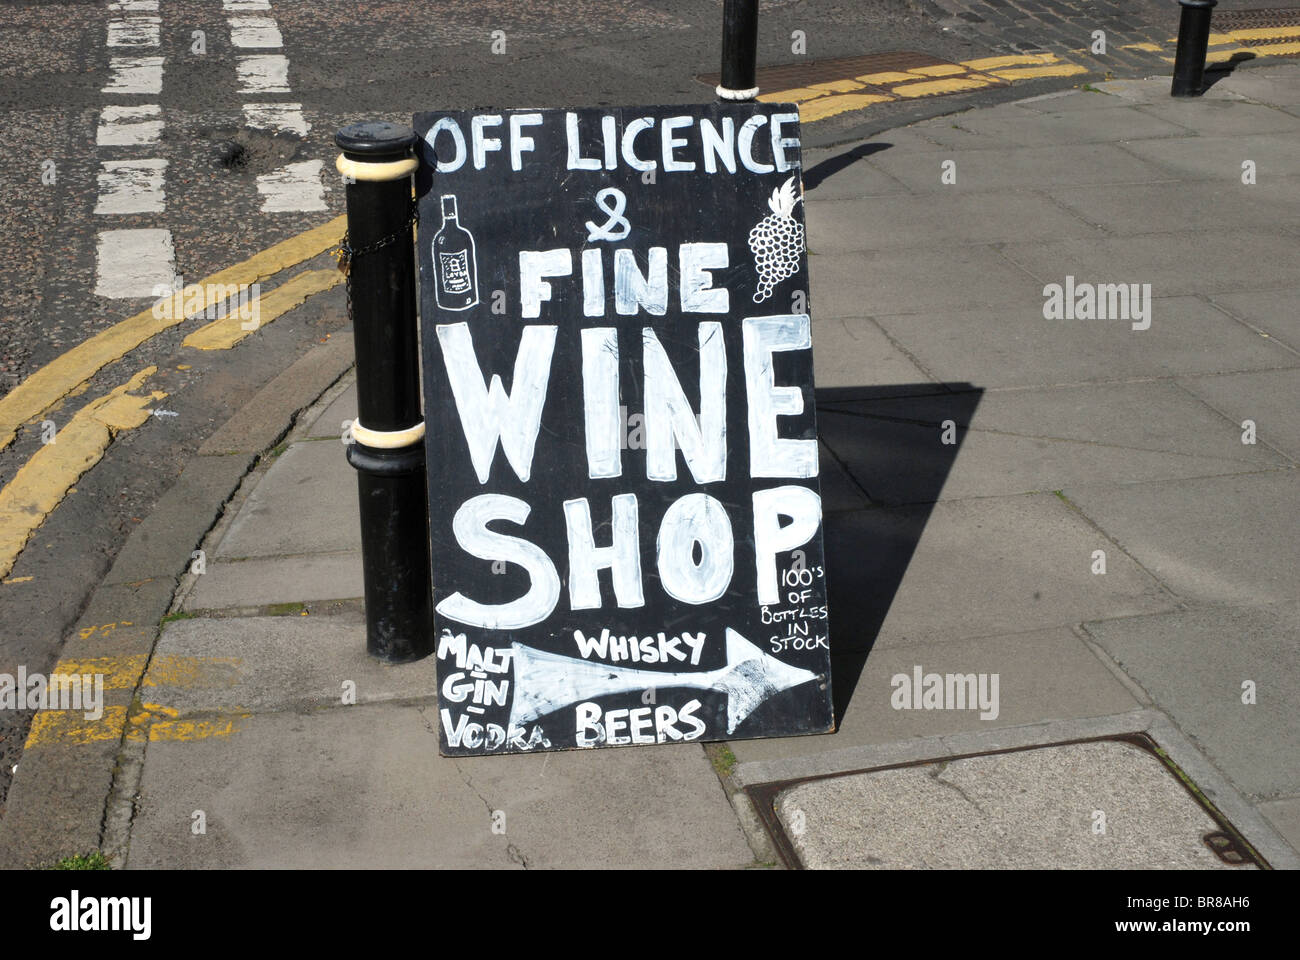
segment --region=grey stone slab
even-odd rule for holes
[[[1140,159],[1113,144],[1070,144],[1072,145],[952,151],[918,155],[895,155],[888,151],[872,155],[868,161],[917,192],[949,191],[966,193],[1089,183],[1097,184],[1147,182],[1170,178],[1167,169]],[[945,159],[956,159],[956,184],[946,185],[941,182],[941,161]]]
[[[1067,628],[1013,635],[926,644],[905,644],[874,649],[865,659],[837,655],[832,662],[832,686],[837,704],[847,703],[839,729],[831,736],[735,741],[729,745],[741,763],[762,762],[911,740],[1054,720],[1113,715],[1136,709],[1137,701],[1085,644]],[[998,709],[953,709],[956,700],[937,709],[926,709],[923,703],[910,699],[916,667],[925,674],[977,675],[988,677],[984,688]]]
[[[1215,86],[1265,104],[1293,106],[1300,105],[1300,76],[1293,72],[1288,75],[1269,76],[1261,71],[1252,70],[1237,72],[1221,81]]]
[[[1300,216],[1300,178],[1282,178],[1290,183],[1273,190],[1270,182],[1247,187],[1237,178],[1223,180],[1056,188],[1050,191],[1052,198],[1072,210],[1083,220],[1099,225],[1112,234],[1127,235],[1158,233],[1200,234],[1207,230],[1253,222],[1272,223],[1280,211],[1289,209]],[[1172,244],[1187,243],[1186,237],[1170,237],[1165,242]]]
[[[1294,175],[1296,168],[1295,153],[1300,143],[1300,128],[1291,127],[1291,132],[1280,134],[1190,138],[1138,141],[1125,144],[1124,149],[1152,166],[1180,179],[1209,179],[1240,183],[1243,160],[1254,160],[1258,178]]]
[[[1067,486],[1063,493],[1089,518],[1179,596],[1195,601],[1232,604],[1277,602],[1300,597],[1300,540],[1295,534],[1296,505],[1300,502],[1300,476],[1294,469],[1253,474],[1119,486],[1105,485]]]
[[[916,503],[919,491],[943,487],[934,499],[949,500],[1057,490],[1074,483],[1122,483],[1239,473],[1245,470],[1287,466],[1287,460],[1262,445],[1243,446],[1239,428],[1170,383],[1140,383],[987,393],[971,416],[944,397],[922,397],[825,405],[819,418],[819,435],[875,504]],[[950,420],[961,432],[959,449],[943,444],[944,423]]]
[[[1148,95],[1142,81],[1118,81],[1124,84],[1138,84],[1132,88],[1125,87],[1126,97],[1117,88],[1105,93],[1094,90],[1079,89],[1057,92],[1013,102],[1015,107],[1033,114],[1057,114],[1069,112],[1088,112],[1098,110],[1118,111],[1130,108],[1134,102],[1145,102],[1155,97],[1154,91]],[[1168,81],[1164,81],[1163,95],[1168,96]]]
[[[971,309],[1021,296],[1027,303],[1040,296],[1042,284],[990,247],[973,245],[934,249],[898,249],[812,256],[808,259],[816,311],[820,318],[879,316],[888,314]]]
[[[1050,242],[1006,244],[1001,253],[1045,283],[1064,283],[1068,274],[1080,282],[1109,283],[1151,283],[1153,297],[1224,293],[1291,286],[1300,283],[1300,257],[1282,255],[1294,242],[1263,226],[1251,230],[1235,229],[1216,232],[1213,243],[1202,243],[1189,249],[1187,243],[1176,243],[1166,236],[1119,237],[1101,240],[1065,240]]]
[[[894,147],[886,142],[842,147],[830,151],[804,154],[803,161],[804,187],[806,199],[820,201],[908,193],[907,188],[899,181],[870,164],[866,158]]]
[[[1201,840],[1218,826],[1154,755],[1126,743],[1098,742],[1043,748],[942,762],[931,765],[830,778],[794,787],[777,797],[777,812],[805,866],[822,869],[1230,869]],[[1097,810],[1104,815],[1104,832],[1097,831]]]
[[[382,663],[367,655],[365,619],[357,613],[332,616],[237,617],[226,619],[194,618],[166,624],[144,683],[151,690],[150,699],[177,711],[180,718],[216,711],[306,710],[340,705],[346,680],[354,684],[357,703],[435,696],[437,687],[434,656],[412,663],[396,665]]]
[[[111,584],[139,581],[154,576],[177,577],[190,565],[192,552],[215,521],[222,505],[237,488],[241,479],[251,466],[252,458],[249,454],[233,454],[228,456],[202,456],[191,459],[178,479],[158,501],[149,515],[131,534],[104,581]]]
[[[1105,234],[1040,194],[1021,191],[1011,193],[945,194],[807,202],[808,240],[811,252],[836,254],[900,247],[944,246],[951,244],[1025,240],[1033,238],[1100,237]]]
[[[343,431],[342,423],[357,418],[357,388],[354,381],[316,418],[309,428],[308,437],[340,437]]]
[[[1236,425],[1240,444],[1241,423],[1248,419],[1253,420],[1256,426],[1257,443],[1263,442],[1283,451],[1294,461],[1300,461],[1300,422],[1297,418],[1297,400],[1300,396],[1300,365],[1297,369],[1196,378],[1182,381],[1184,387],[1219,411]]]
[[[1035,147],[1061,144],[1108,143],[1163,137],[1185,137],[1191,132],[1187,126],[1152,116],[1132,105],[1114,110],[1044,112],[1029,116],[1022,110],[1014,117],[992,117],[979,110],[952,119],[945,123],[931,123],[923,127],[926,135],[955,150],[1005,149],[1009,147]],[[1276,127],[1263,127],[1269,133]]]
[[[1300,351],[1300,310],[1295,309],[1300,300],[1300,287],[1279,290],[1246,292],[1213,297],[1214,303],[1232,315],[1288,345],[1292,350]]]
[[[1218,606],[1154,616],[1087,624],[1086,629],[1129,675],[1147,691],[1155,702],[1241,790],[1260,800],[1300,794],[1300,717],[1295,708],[1300,699],[1300,674],[1285,666],[1295,662],[1300,631],[1300,606],[1293,602],[1260,607]],[[1243,704],[1243,683],[1253,681],[1257,703]]]
[[[182,607],[187,611],[252,606],[291,602],[357,598],[365,594],[360,552],[337,554],[210,562],[205,573],[197,578]]]
[[[1151,328],[1138,331],[1126,320],[1045,320],[1040,284],[1026,284],[1014,291],[1004,291],[1000,299],[1007,305],[1001,309],[980,308],[894,315],[876,314],[875,319],[885,331],[935,377],[942,381],[969,381],[989,388],[1061,384],[1293,367],[1293,353],[1250,330],[1196,297],[1155,298],[1151,307]]]
[[[353,335],[349,332],[333,334],[328,343],[310,350],[259,391],[252,400],[207,439],[200,449],[201,454],[223,454],[235,452],[259,453],[272,445],[284,434],[298,412],[308,406],[354,363]]]
[[[459,760],[438,757],[434,706],[376,704],[299,713],[276,713],[247,718],[230,735],[150,744],[131,841],[130,868],[346,868],[387,867],[452,868],[734,868],[752,864],[752,854],[714,773],[698,745]],[[207,834],[195,837],[190,830],[192,811],[205,811]]]
[[[1176,125],[1194,131],[1197,136],[1214,138],[1278,134],[1300,130],[1300,121],[1264,104],[1208,100],[1201,98],[1189,100],[1166,98],[1134,108],[1138,112],[1159,122]]]
[[[857,652],[908,643],[949,641],[1046,629],[1090,620],[1170,610],[1175,605],[1166,592],[1071,507],[1051,494],[939,502],[931,506],[881,508],[828,515],[825,525],[830,623],[836,653]],[[1097,548],[1108,551],[1107,574],[1101,576],[1090,573],[1091,555]]]
[[[272,464],[240,509],[215,554],[219,559],[346,551],[360,549],[360,531],[355,470],[347,463],[341,443],[318,440],[291,444]]]
[[[1142,104],[1163,103],[1170,100],[1171,76],[1160,76],[1140,79],[1129,79],[1101,82],[1092,84],[1101,94],[1129,102]],[[1240,101],[1242,97],[1215,84],[1198,99],[1203,102],[1222,101]]]
[[[833,317],[825,320],[813,319],[812,334],[815,384],[819,389],[933,384],[933,380],[890,341],[878,327],[869,321],[851,320]],[[818,316],[815,300],[813,317]]]
[[[820,461],[819,470],[819,478],[823,512],[863,509],[870,503],[856,483],[823,444],[819,444]]]
[[[1293,848],[1300,851],[1300,796],[1260,804],[1259,809]]]

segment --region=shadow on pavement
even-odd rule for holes
[[[824,160],[805,170],[803,176],[803,186],[805,191],[816,189],[824,181],[857,161],[877,152],[890,148],[892,144],[885,142],[871,142],[861,144]]]
[[[925,384],[821,389],[816,391],[820,439],[870,500],[870,508],[826,513],[824,520],[834,708],[837,727],[841,724],[868,657],[964,439],[968,425],[984,391],[968,383]],[[952,420],[951,443],[944,443],[944,421]]]

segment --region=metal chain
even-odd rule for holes
[[[418,202],[412,197],[408,219],[392,233],[370,244],[356,248],[351,247],[349,233],[345,231],[339,246],[334,252],[339,270],[344,273],[346,294],[347,311],[349,322],[353,320],[352,286],[350,270],[352,261],[357,257],[376,252],[401,241],[418,221]]]

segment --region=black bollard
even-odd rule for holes
[[[721,81],[716,90],[719,99],[730,101],[746,101],[755,99],[758,92],[756,76],[758,9],[758,0],[724,0]]]
[[[1190,97],[1200,95],[1202,86],[1213,9],[1217,4],[1217,0],[1179,0],[1182,7],[1171,91],[1173,97]]]
[[[420,407],[412,187],[414,131],[394,123],[361,123],[342,128],[334,139],[343,152],[336,165],[346,180],[347,227],[340,264],[348,270],[348,301],[354,329],[359,417],[354,422],[346,459],[358,472],[368,654],[393,664],[421,659],[433,652],[432,601],[423,423]]]

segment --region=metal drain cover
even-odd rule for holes
[[[1297,28],[1283,36],[1266,37],[1234,36],[1234,40],[1246,46],[1257,46],[1296,42],[1300,37],[1300,8],[1287,9],[1267,9],[1214,11],[1211,21],[1211,31],[1219,33],[1233,33],[1239,31],[1262,30],[1276,30],[1286,28]]]
[[[747,788],[789,867],[854,869],[1233,869],[1233,864],[1258,866],[1251,849],[1222,818],[1210,813],[1151,749],[1138,745],[1145,737],[1080,742],[986,754]]]

